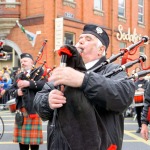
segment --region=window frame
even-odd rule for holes
[[[145,46],[140,46],[139,49],[139,53],[140,55],[145,54]]]
[[[64,44],[69,44],[71,43],[66,43],[67,38],[66,40],[65,37],[66,39],[66,34],[68,34],[72,35],[72,44],[70,45],[75,45],[75,33],[67,31],[64,32]]]
[[[122,0],[124,3],[124,7],[120,6],[119,4],[119,0],[118,1],[118,16],[124,18],[125,18],[126,14],[125,12],[126,8],[126,0]],[[123,9],[123,14],[122,16],[119,12],[119,9]]]
[[[74,2],[74,0],[66,0],[64,1]]]
[[[143,5],[139,4],[139,0],[138,1],[138,22],[144,24],[144,0],[143,1]],[[143,17],[142,18],[142,21],[139,20],[139,16]],[[140,12],[139,11],[140,8],[142,8],[142,13]]]
[[[94,0],[94,6],[94,10],[97,10],[102,11],[103,7],[103,5],[102,7],[103,3],[102,0],[98,0]],[[100,3],[99,8],[95,7],[96,6],[98,5],[96,5],[98,1],[99,1],[99,5]]]
[[[6,0],[6,2],[12,3],[16,2],[16,0]]]

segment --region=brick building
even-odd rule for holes
[[[12,67],[15,67],[19,65],[18,59],[20,54],[24,52],[27,52],[32,54],[35,59],[37,55],[42,46],[43,41],[46,39],[48,41],[44,49],[43,60],[47,60],[48,66],[52,67],[55,65],[59,65],[59,58],[57,54],[54,50],[57,50],[62,45],[66,43],[74,45],[78,40],[79,35],[82,31],[83,26],[87,23],[92,23],[97,24],[104,28],[108,34],[110,39],[110,43],[107,54],[108,59],[111,55],[119,53],[121,48],[125,48],[140,40],[142,36],[150,36],[150,12],[148,11],[150,6],[150,1],[148,0],[82,0],[47,0],[43,1],[39,0],[0,0],[0,38],[4,43],[4,50],[10,54],[10,59],[0,62],[1,67],[8,64]],[[25,29],[33,33],[37,34],[36,40],[34,46],[32,46],[25,34],[24,34],[16,24],[16,19],[23,25]],[[150,55],[150,46],[148,41],[147,43],[140,46],[135,54],[131,56],[133,60],[134,59],[138,58],[141,53],[145,53],[149,59]],[[150,61],[148,58],[144,66],[150,66]],[[120,63],[121,59],[118,58],[115,62]]]

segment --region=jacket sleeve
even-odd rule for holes
[[[31,90],[38,91],[42,90],[42,89],[44,85],[47,81],[47,80],[48,79],[44,78],[41,80],[35,81],[31,80],[29,81],[30,83],[29,89]]]
[[[143,112],[141,118],[142,125],[143,124],[147,124],[148,125],[149,124],[148,117],[148,111],[150,107],[150,83],[148,83],[147,87],[144,94],[144,103]]]
[[[8,90],[9,94],[14,98],[16,98],[18,96],[17,93],[17,88],[18,90],[16,82],[14,83],[13,84]]]
[[[48,101],[49,92],[54,89],[54,86],[48,82],[46,83],[45,84],[42,90],[36,93],[33,103],[34,108],[39,115],[42,119],[43,121],[50,120],[52,119],[53,115],[53,111],[54,110],[50,109]]]
[[[121,72],[109,78],[104,77],[106,76],[99,74],[101,73],[96,73],[92,72],[88,74],[85,74],[85,77],[81,88],[84,92],[87,99],[97,107],[100,109],[101,108],[103,108],[110,111],[113,111],[121,113],[132,103],[135,91],[135,86],[133,81],[124,79],[127,75],[126,74],[124,71]],[[106,72],[105,73],[105,74],[110,71],[110,70]]]

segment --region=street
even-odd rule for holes
[[[12,141],[13,137],[13,133],[14,121],[15,113],[12,113],[8,110],[0,110],[0,115],[2,118],[4,122],[5,128],[4,134],[1,140],[0,141],[0,150],[11,150],[9,149],[14,150],[19,150],[19,148],[18,143],[13,143]],[[43,122],[43,130],[44,144],[40,145],[40,146],[39,150],[46,150],[47,148],[46,141],[46,137],[47,133],[46,132],[47,126],[47,122]]]
[[[137,129],[137,124],[136,120],[132,117],[127,117],[129,118],[125,118],[125,125],[123,145],[122,150],[149,150],[150,148],[150,140],[146,141],[142,139],[140,134],[139,133],[135,133]],[[7,150],[19,150],[18,144],[13,143],[12,140],[13,133],[14,119],[14,113],[10,113],[10,111],[8,110],[0,110],[0,116],[3,118],[5,126],[5,130],[3,138],[0,141],[0,150],[4,149]],[[40,150],[45,150],[47,149],[46,144],[46,134],[47,122],[43,122],[43,128],[44,142],[45,143],[40,146]]]

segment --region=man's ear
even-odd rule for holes
[[[98,55],[103,55],[106,49],[106,47],[105,46],[101,46],[99,49]]]

